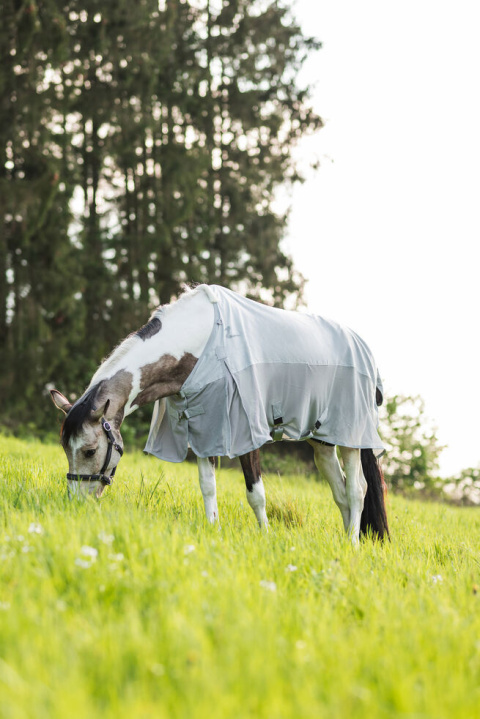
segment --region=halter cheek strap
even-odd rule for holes
[[[99,473],[90,475],[66,473],[67,480],[78,481],[101,481],[104,486],[112,484],[116,469],[116,465],[113,469],[111,474],[107,477],[105,474],[111,459],[112,451],[114,449],[119,453],[120,457],[123,455],[123,449],[116,441],[113,435],[112,428],[108,421],[102,418],[101,423],[108,441],[107,451],[104,463]]]

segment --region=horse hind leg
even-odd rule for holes
[[[342,456],[346,477],[346,491],[349,509],[350,509],[350,519],[347,532],[350,537],[353,544],[358,544],[359,539],[361,519],[367,487],[367,483],[362,468],[360,450],[346,447],[340,447],[340,452]]]
[[[215,467],[215,458],[203,458],[197,457],[197,461],[199,476],[199,482],[204,502],[207,521],[213,524],[219,520],[216,492]]]
[[[250,506],[253,510],[260,527],[267,529],[268,525],[268,521],[266,513],[266,503],[265,492],[261,474],[259,449],[239,457],[245,479],[247,500]]]
[[[332,492],[333,498],[339,509],[342,516],[345,531],[347,531],[350,523],[350,512],[346,488],[345,477],[343,473],[338,460],[335,446],[325,444],[312,440],[307,440],[314,450],[314,458],[316,466],[320,474],[329,484]]]

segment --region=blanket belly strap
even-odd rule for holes
[[[191,418],[205,414],[205,411],[202,405],[198,405],[196,406],[190,407],[180,410],[169,408],[169,413],[172,417],[178,421],[187,420],[191,419]]]

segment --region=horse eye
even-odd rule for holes
[[[85,455],[88,459],[89,458],[93,457],[96,452],[96,449],[90,449],[85,451]]]

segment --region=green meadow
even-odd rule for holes
[[[271,525],[268,533],[260,533],[246,499],[241,471],[222,469],[217,474],[221,528],[206,525],[195,465],[170,465],[136,453],[124,455],[114,483],[101,500],[69,501],[66,495],[66,461],[61,447],[0,437],[0,717],[7,719],[148,718],[263,718],[268,719],[432,717],[436,719],[479,716],[480,697],[480,510],[414,502],[390,495],[388,506],[392,543],[363,542],[355,551],[342,535],[340,517],[327,486],[312,477],[267,475],[265,481]]]

